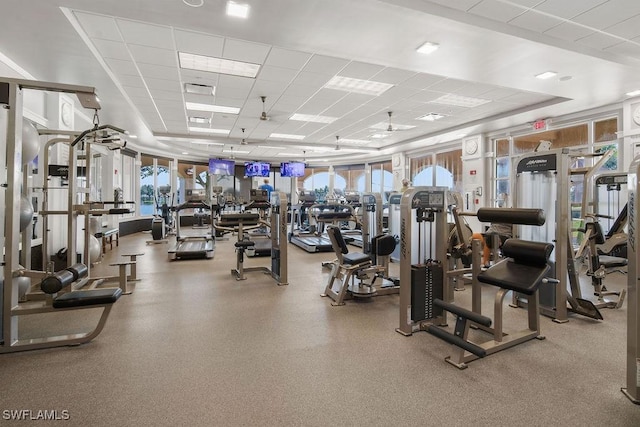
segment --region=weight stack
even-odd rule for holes
[[[430,263],[428,264],[422,264],[412,265],[411,278],[411,318],[413,322],[417,322],[434,318],[442,315],[442,309],[433,306],[434,298],[443,299],[443,282],[444,274],[442,265],[438,263]]]

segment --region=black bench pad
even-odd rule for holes
[[[606,268],[622,267],[627,266],[628,260],[624,258],[602,255],[600,255],[598,259],[600,264]]]
[[[69,292],[62,295],[53,300],[52,306],[55,308],[65,308],[115,303],[122,294],[122,290],[119,288],[107,288],[103,289],[84,290]]]
[[[363,253],[354,252],[352,253],[348,253],[343,255],[343,260],[344,264],[353,265],[354,265],[366,262],[370,262],[371,260],[370,256]]]
[[[479,273],[478,278],[480,282],[496,286],[528,295],[532,295],[537,289],[543,278],[549,273],[550,269],[549,265],[538,266],[534,266],[515,263],[512,259],[507,259],[493,266],[487,270]]]

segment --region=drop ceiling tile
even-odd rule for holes
[[[132,61],[126,61],[114,59],[106,58],[105,62],[114,73],[118,75],[132,75],[136,76],[140,74]]]
[[[322,113],[336,102],[326,99],[312,97],[311,99],[299,108],[296,112],[303,114],[326,115]]]
[[[630,39],[640,36],[640,14],[623,21],[617,24],[611,26],[605,29],[606,32],[617,36],[625,38]]]
[[[177,101],[182,103],[183,100],[182,93],[178,92],[153,89],[150,91],[153,98],[155,100]]]
[[[232,39],[226,39],[223,51],[223,57],[228,59],[247,62],[255,64],[263,64],[270,49],[270,46],[262,44],[238,40]]]
[[[216,97],[229,98],[237,99],[242,100],[246,99],[249,95],[253,86],[254,85],[250,84],[244,87],[231,87],[223,85],[218,85],[216,88]]]
[[[160,79],[171,80],[178,83],[179,78],[178,69],[175,67],[166,67],[148,64],[138,64],[138,67],[142,76],[145,80],[148,78]]]
[[[140,76],[138,75],[118,75],[117,79],[121,85],[125,86],[134,87],[139,87],[143,88],[144,87],[144,83]]]
[[[265,65],[298,70],[302,68],[312,56],[311,54],[303,52],[273,47],[269,53],[265,62]]]
[[[284,68],[265,65],[261,67],[261,68],[257,76],[257,80],[269,81],[287,83],[291,82],[295,78],[298,71],[294,69]]]
[[[130,98],[143,98],[150,99],[149,97],[149,93],[145,87],[135,87],[123,86],[123,88],[127,94]]]
[[[340,77],[341,76],[358,79],[366,80],[370,80],[372,76],[378,73],[384,69],[384,67],[377,65],[360,62],[351,62],[339,72]]]
[[[435,3],[443,5],[447,7],[456,9],[464,11],[467,11],[477,4],[481,2],[481,0],[430,0],[431,3]]]
[[[627,42],[623,42],[612,46],[605,49],[605,51],[633,57],[640,59],[640,45],[636,43]]]
[[[193,102],[198,103],[213,104],[215,103],[215,99],[213,96],[203,95],[188,93],[178,93],[178,95],[183,95],[184,97],[185,102]]]
[[[168,49],[174,49],[172,30],[168,27],[143,23],[124,19],[117,19],[117,23],[122,33],[125,42],[128,43],[161,48]]]
[[[345,102],[341,101],[332,105],[327,109],[322,114],[333,117],[342,117],[354,111],[357,107],[353,103]]]
[[[244,89],[250,87],[254,84],[254,79],[243,77],[227,75],[220,75],[218,81],[218,86],[222,87],[235,88],[240,88]]]
[[[587,46],[596,49],[603,49],[620,43],[622,39],[601,33],[595,33],[584,38],[577,40],[576,42]]]
[[[302,85],[322,87],[329,81],[331,77],[325,74],[302,71],[296,77],[293,83]]]
[[[185,120],[176,121],[170,120],[165,120],[165,125],[170,133],[183,133],[188,131],[187,127],[186,122]]]
[[[498,100],[518,93],[518,91],[513,89],[503,88],[496,88],[481,94],[483,99]]]
[[[74,11],[74,13],[87,35],[93,39],[103,39],[121,42],[122,38],[114,19],[110,17],[91,14],[82,12]]]
[[[174,29],[175,41],[177,50],[183,52],[208,56],[218,57],[218,58],[222,57],[224,44],[224,38],[218,36],[210,35],[188,31]]]
[[[182,92],[182,88],[180,84],[177,80],[171,80],[151,78],[144,78],[147,85],[150,90],[160,90],[171,91]]]
[[[288,85],[284,83],[261,81],[256,80],[252,88],[250,93],[249,98],[259,99],[260,96],[266,96],[270,99],[277,99],[288,87]]]
[[[544,34],[559,38],[565,40],[570,41],[574,41],[585,37],[595,33],[593,30],[582,26],[567,22],[561,24],[546,31]]]
[[[391,105],[390,110],[395,111],[403,110],[406,111],[416,111],[416,110],[421,112],[424,108],[424,102],[420,102],[412,99],[404,99]]]
[[[454,79],[447,79],[438,82],[428,87],[429,91],[433,91],[447,93],[453,93],[454,91],[462,89],[464,87],[469,85],[469,83],[465,81]]]
[[[373,80],[384,83],[392,84],[396,85],[404,82],[417,75],[418,73],[412,71],[404,70],[396,68],[387,67],[382,70],[371,78]]]
[[[214,114],[212,120],[212,128],[231,129],[236,122],[238,116],[232,115]]]
[[[307,63],[302,70],[306,72],[318,73],[332,76],[337,74],[343,68],[350,62],[344,59],[320,55],[313,55],[311,59]]]
[[[244,100],[242,100],[231,98],[225,98],[217,96],[215,98],[215,103],[216,105],[241,108],[244,104]]]
[[[556,18],[544,15],[531,11],[529,11],[513,19],[508,23],[516,26],[538,32],[543,32],[563,22],[561,19]]]
[[[143,63],[161,66],[176,67],[178,66],[178,61],[177,56],[174,50],[170,50],[151,47],[132,44],[129,44],[128,47],[135,61],[139,64]]]
[[[640,13],[640,2],[633,0],[609,0],[608,2],[596,7],[573,18],[572,20],[581,24],[597,29],[602,29],[607,28],[617,23]]]
[[[487,1],[485,0],[472,7],[468,12],[477,15],[501,22],[507,22],[518,16],[524,12],[524,9],[518,6],[511,5],[507,3],[503,3],[496,1]]]
[[[463,86],[453,91],[454,94],[470,97],[476,97],[485,98],[480,95],[496,89],[496,86],[484,84],[476,83],[471,83]]]
[[[446,77],[422,73],[420,73],[399,84],[399,86],[404,87],[408,87],[418,89],[424,89],[436,83],[446,79]]]
[[[107,40],[96,39],[92,41],[94,45],[100,54],[104,58],[109,58],[127,61],[131,61],[131,57],[128,52],[125,44],[121,42],[118,42]]]
[[[546,0],[535,7],[534,9],[559,17],[568,19],[592,9],[597,6],[607,2],[607,0],[582,0],[578,1],[556,0]]]
[[[165,121],[170,120],[183,120],[186,116],[185,110],[183,106],[174,104],[167,101],[159,101],[155,103],[158,105],[158,110],[160,114]]]
[[[285,94],[292,94],[305,97],[310,97],[314,95],[319,89],[319,88],[315,86],[296,84],[291,84],[286,88]]]
[[[524,106],[533,104],[538,103],[551,98],[551,97],[547,95],[537,94],[525,92],[521,92],[501,99],[499,104],[506,103],[519,104]]]

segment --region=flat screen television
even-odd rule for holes
[[[231,160],[213,159],[209,159],[209,173],[213,175],[229,175],[234,176],[235,161]]]
[[[245,162],[245,176],[250,177],[269,177],[270,171],[270,164],[261,162]]]
[[[282,177],[300,177],[304,176],[305,170],[305,164],[301,162],[282,162],[281,165],[280,172]]]

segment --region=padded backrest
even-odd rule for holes
[[[541,226],[545,224],[545,215],[543,209],[517,208],[480,208],[477,212],[477,217],[479,221],[484,222],[496,223],[515,224],[530,225]]]
[[[585,225],[585,230],[591,230],[590,239],[594,240],[596,244],[604,244],[605,240],[602,228],[600,223],[596,221],[597,222],[587,222]]]
[[[554,245],[550,243],[536,242],[523,240],[513,238],[506,240],[502,247],[502,252],[504,257],[508,257],[513,259],[515,263],[536,266],[542,266],[547,263],[554,248]]]
[[[335,240],[339,247],[342,254],[346,254],[350,252],[349,251],[345,241],[339,228],[334,226],[330,226],[327,230],[327,233],[331,234]]]
[[[372,240],[372,251],[375,255],[380,256],[387,256],[392,254],[395,249],[397,244],[396,240],[393,236],[386,234],[375,236]]]

